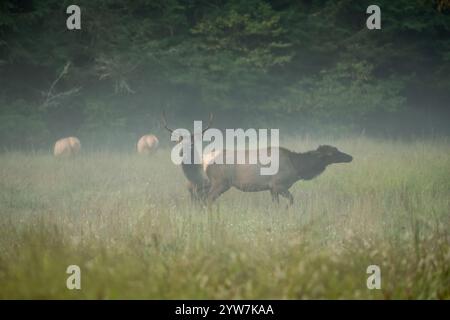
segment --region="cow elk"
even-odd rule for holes
[[[158,139],[155,135],[150,134],[142,136],[138,141],[137,144],[137,151],[139,154],[148,155],[155,153],[155,152],[158,148],[159,144],[159,140]]]
[[[79,139],[75,137],[67,137],[65,138],[60,139],[55,143],[54,150],[54,156],[57,157],[70,157],[74,156],[80,152],[81,148],[81,144]]]

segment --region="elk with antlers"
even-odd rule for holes
[[[189,163],[182,162],[181,165],[183,173],[188,181],[188,189],[190,193],[191,199],[194,201],[203,201],[207,199],[208,193],[210,186],[208,178],[205,173],[204,169],[203,164]],[[194,134],[190,134],[189,136],[179,136],[177,143],[184,144],[183,150],[190,152],[191,159],[197,157],[201,160],[201,155],[198,154],[199,151],[195,149],[194,144]],[[162,114],[163,127],[167,130],[172,134],[174,130],[169,128],[166,119],[164,111]],[[210,128],[213,119],[213,115],[214,114],[210,113],[208,124],[206,128],[202,130],[202,134]]]
[[[191,154],[190,160],[196,157],[203,160],[199,164],[182,162],[183,171],[189,182],[189,189],[193,199],[207,200],[209,204],[217,199],[221,194],[233,187],[245,192],[270,191],[273,201],[279,203],[279,195],[288,199],[291,206],[293,203],[293,197],[289,190],[292,185],[299,180],[310,180],[319,175],[331,164],[352,162],[353,157],[340,151],[336,147],[325,145],[320,146],[315,150],[302,153],[294,152],[284,148],[276,147],[263,148],[255,150],[231,150],[225,149],[210,153],[199,155],[194,145],[194,134],[186,137],[181,136],[177,142],[189,144],[182,150],[189,150]],[[277,154],[277,173],[266,175],[261,173],[264,166],[258,158],[262,154]],[[229,158],[258,159],[257,163],[238,163],[222,161]],[[174,131],[168,128],[163,114],[164,127],[172,133]],[[202,131],[202,135],[210,126],[212,119],[211,115],[207,128]]]

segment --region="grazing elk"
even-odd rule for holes
[[[314,150],[303,153],[298,153],[290,151],[284,148],[279,147],[279,171],[274,175],[260,175],[261,164],[215,164],[210,158],[210,164],[205,164],[206,174],[210,184],[210,189],[208,193],[208,202],[212,202],[231,187],[234,187],[245,192],[252,192],[268,190],[271,194],[273,201],[279,202],[279,194],[289,200],[289,205],[293,205],[293,196],[288,190],[297,180],[308,180],[312,179],[323,172],[328,165],[335,163],[346,163],[352,161],[352,156],[346,154],[331,146],[323,145]],[[237,152],[245,152],[247,160],[250,152],[257,152],[257,150],[239,150],[234,152],[235,158]],[[223,154],[219,153],[215,157],[227,157],[227,150],[223,150]],[[270,147],[268,152],[273,152]]]
[[[157,137],[154,135],[150,134],[142,136],[138,141],[137,144],[137,152],[140,154],[149,155],[154,153],[157,149],[159,145],[159,141]]]
[[[192,201],[206,201],[210,185],[207,177],[204,170],[203,164],[196,164],[194,163],[190,164],[182,163],[181,165],[183,173],[188,181],[188,185],[187,185]],[[188,140],[187,137],[180,136],[177,143],[182,143],[186,144],[185,150],[189,150],[191,153],[191,159],[194,159],[196,153],[198,153],[194,146],[194,136],[195,135],[191,134]],[[170,129],[167,124],[167,123],[164,111],[162,115],[163,124],[164,128],[172,134],[174,130]],[[209,120],[207,127],[203,131],[202,129],[202,134],[209,129],[213,119],[213,115],[214,114],[210,113]]]
[[[54,156],[57,157],[70,157],[75,155],[79,153],[81,148],[81,144],[79,139],[75,137],[66,137],[68,138],[63,138],[56,141],[54,148]]]

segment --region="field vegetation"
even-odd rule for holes
[[[360,137],[334,139],[299,136],[283,141],[282,145],[301,152],[312,149],[323,143],[332,144],[355,157],[353,163],[330,166],[322,175],[311,181],[299,181],[291,190],[295,198],[294,206],[288,209],[284,198],[279,206],[271,202],[269,192],[247,193],[231,190],[223,195],[210,209],[191,204],[181,169],[170,162],[169,148],[163,148],[151,157],[143,157],[131,152],[86,151],[73,159],[55,159],[48,153],[5,152],[0,155],[0,298],[175,299],[284,299],[291,298],[410,299],[449,299],[450,295],[450,147],[448,139],[423,139],[414,141],[378,140]],[[66,285],[66,268],[73,263],[81,268],[81,290],[67,290]],[[368,265],[377,265],[381,268],[382,290],[369,290],[366,285]]]

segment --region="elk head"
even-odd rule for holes
[[[190,135],[180,135],[177,140],[176,143],[181,143],[185,144],[186,150],[191,150],[191,154],[193,157],[194,149],[194,139],[199,137],[195,137],[195,133],[191,133]],[[162,120],[164,128],[172,134],[176,131],[168,127],[166,118],[165,113],[163,110],[162,115]],[[202,137],[205,131],[209,129],[212,123],[213,118],[213,114],[211,113],[210,112],[209,117],[208,124],[206,128],[202,130],[200,139]]]
[[[353,157],[350,155],[340,151],[335,147],[326,145],[320,145],[315,152],[319,155],[320,159],[322,159],[326,164],[341,163],[347,163],[352,161]]]
[[[198,164],[186,163],[182,162],[181,166],[184,174],[188,181],[188,189],[191,195],[191,199],[195,201],[199,200],[203,201],[205,200],[210,186],[209,181],[204,172],[202,164]],[[180,150],[180,156],[183,157],[183,150],[190,151],[191,160],[196,158],[195,157],[196,152],[194,144],[195,133],[190,134],[185,136],[181,135],[178,138],[177,143],[186,144]],[[168,127],[164,111],[162,114],[162,120],[164,128],[172,134],[176,131]],[[208,124],[206,128],[202,130],[201,134],[202,136],[205,131],[209,129],[212,122],[213,116],[210,112],[209,120]]]

